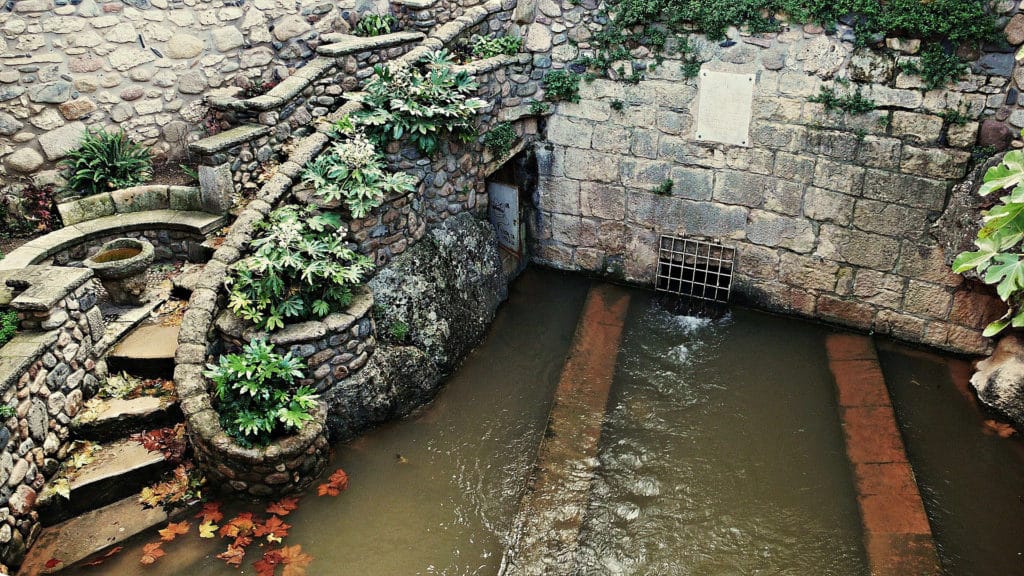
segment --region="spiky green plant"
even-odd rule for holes
[[[124,131],[112,132],[87,130],[79,147],[69,152],[59,164],[64,170],[67,183],[64,188],[70,192],[86,194],[90,195],[141,184],[152,178],[152,157],[148,148],[131,140]]]

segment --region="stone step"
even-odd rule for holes
[[[101,446],[93,455],[93,460],[78,470],[71,472],[68,479],[70,493],[68,499],[51,490],[44,489],[36,503],[36,509],[44,526],[54,525],[77,515],[92,511],[122,499],[157,481],[170,466],[161,453],[149,451],[138,442],[128,439],[122,439]]]
[[[138,494],[126,498],[58,524],[43,528],[37,540],[29,550],[18,573],[21,576],[56,573],[80,561],[167,521],[167,515],[161,508],[145,509],[138,502]],[[102,573],[102,567],[97,573]]]
[[[174,370],[174,360],[180,326],[166,326],[159,324],[144,324],[137,327],[115,346],[107,355],[108,370],[112,373],[124,372],[145,378],[171,378]]]
[[[189,298],[202,276],[205,264],[186,264],[182,269],[180,273],[172,279],[172,296],[184,300]]]
[[[71,422],[71,430],[75,438],[97,442],[112,441],[142,431],[171,426],[184,420],[177,402],[174,398],[146,396],[129,400],[119,399],[98,399],[90,402],[90,407],[77,415]]]

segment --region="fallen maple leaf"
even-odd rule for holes
[[[284,547],[279,551],[281,558],[281,564],[285,566],[281,576],[305,576],[306,572],[305,567],[309,565],[313,560],[312,556],[302,553],[301,549],[301,545],[294,545],[296,546]]]
[[[349,479],[346,472],[342,469],[337,469],[329,478],[329,483],[335,486],[342,491],[347,490],[349,483]]]
[[[165,554],[161,547],[163,542],[155,542],[147,544],[143,547],[143,555],[140,560],[140,564],[146,565],[150,565],[156,562],[159,558],[163,557]]]
[[[175,523],[169,523],[166,528],[158,531],[161,537],[161,540],[167,542],[172,541],[179,535],[184,535],[188,533],[190,527],[189,522],[185,521]]]
[[[268,550],[261,559],[253,564],[253,567],[256,572],[257,576],[273,576],[277,565],[281,564],[282,558],[279,551],[275,550]]]
[[[102,555],[88,562],[83,563],[86,566],[97,566],[101,564],[111,557],[115,555],[123,550],[123,546],[115,546],[107,551]]]
[[[1001,438],[1008,438],[1014,435],[1016,431],[1010,424],[999,422],[995,420],[984,420],[984,428],[986,432],[994,434]]]
[[[219,554],[216,557],[225,561],[226,564],[238,567],[241,565],[245,554],[244,548],[237,547],[233,545],[229,545],[226,551]]]
[[[195,518],[202,518],[204,523],[217,523],[223,519],[223,515],[220,509],[221,504],[218,502],[208,502],[203,504],[202,508],[195,516]]]
[[[268,535],[273,535],[282,538],[287,536],[291,525],[284,523],[278,516],[272,516],[262,524],[255,525],[253,533],[257,537],[262,537]]]
[[[317,490],[318,496],[328,496],[335,497],[340,495],[340,490],[330,484],[325,483],[319,485]]]
[[[198,529],[200,538],[213,538],[215,537],[218,526],[209,521],[207,521],[199,525]]]
[[[270,504],[266,510],[267,514],[272,514],[280,516],[286,516],[292,511],[298,508],[298,498],[290,497],[292,498],[283,498],[277,502]]]
[[[237,536],[232,545],[237,548],[243,549],[250,545],[254,540],[249,536]]]
[[[50,569],[54,568],[64,562],[58,558],[52,557],[44,564],[45,568]]]

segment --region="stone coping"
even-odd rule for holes
[[[437,4],[437,0],[391,0],[391,4],[398,6],[404,6],[416,10],[422,10],[430,8]]]
[[[460,16],[442,25],[431,33],[430,37],[441,41],[442,43],[447,44],[456,38],[468,29],[482,22],[491,14],[500,11],[502,8],[500,0],[493,0],[484,4],[475,6],[468,9]]]
[[[253,324],[239,318],[229,310],[222,311],[215,320],[217,330],[230,338],[244,342],[264,338],[270,343],[276,346],[287,347],[295,344],[318,340],[328,334],[344,331],[369,314],[374,303],[372,294],[368,289],[354,294],[352,304],[343,312],[332,313],[321,319],[289,324],[277,331],[269,334],[259,329]]]
[[[209,156],[224,151],[268,134],[272,131],[272,127],[258,124],[244,124],[212,136],[190,143],[189,150],[200,155]]]
[[[14,250],[0,261],[0,270],[12,270],[36,264],[58,252],[94,239],[120,233],[154,230],[183,231],[205,236],[226,224],[226,216],[196,211],[187,211],[164,209],[105,216],[68,226],[35,239]]]
[[[56,342],[61,330],[53,330],[43,333],[22,333],[18,334],[6,344],[0,347],[0,395],[12,387],[16,385],[18,380],[41,355]]]
[[[340,34],[325,35],[325,40],[330,43],[321,45],[317,49],[318,54],[335,58],[346,56],[379,49],[392,47],[414,42],[420,42],[426,37],[423,33],[402,31],[394,33],[371,37],[364,37],[352,35]]]
[[[51,266],[39,266],[32,265],[21,268],[0,270],[0,300],[4,300],[5,289],[12,289],[12,297],[5,303],[12,308],[19,311],[47,312],[54,308],[60,301],[73,292],[93,276],[92,270],[85,268],[74,268]]]
[[[142,185],[93,195],[62,203],[57,207],[65,226],[71,225],[100,217],[151,210],[167,209],[189,211],[202,211],[200,191],[198,187],[193,187],[162,185]]]

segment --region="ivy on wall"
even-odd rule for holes
[[[711,40],[723,40],[730,26],[743,27],[752,33],[777,32],[783,23],[779,15],[794,23],[816,23],[833,30],[840,21],[854,28],[857,43],[863,45],[882,41],[887,35],[934,41],[950,56],[958,43],[996,39],[996,19],[986,11],[984,0],[607,0],[596,19],[606,25],[590,40],[596,52],[580,62],[606,74],[618,61],[629,60],[631,50],[643,45],[651,50],[658,64],[666,53],[679,53],[692,70],[692,49],[685,39],[688,33],[703,33]],[[954,79],[938,70],[923,70],[932,78]],[[951,68],[959,71],[962,63],[958,58]],[[638,76],[624,78],[636,81]]]

